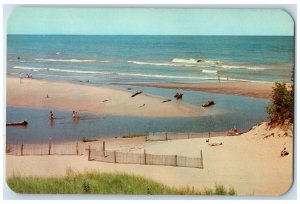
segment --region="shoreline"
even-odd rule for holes
[[[220,82],[214,82],[192,83],[112,83],[112,85],[129,85],[136,86],[153,87],[160,88],[179,89],[197,91],[201,91],[210,93],[221,94],[234,95],[247,97],[251,97],[261,99],[265,99],[270,100],[272,97],[272,88],[274,85],[274,83],[270,83],[242,82],[230,82],[222,81]]]
[[[162,103],[165,98],[150,96],[142,93],[135,97],[131,97],[135,92],[115,89],[109,87],[78,84],[67,82],[23,78],[21,84],[19,78],[13,77],[7,77],[6,84],[6,102],[8,106],[56,109],[66,111],[87,110],[83,112],[101,114],[127,116],[158,117],[179,117],[201,116],[203,112],[202,107],[197,108],[180,103],[173,100],[167,103]]]

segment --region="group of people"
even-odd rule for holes
[[[75,119],[79,119],[79,117],[78,112],[74,111],[72,113],[72,118]],[[50,112],[49,120],[50,118],[50,120],[54,120],[55,119],[54,114],[51,110]]]

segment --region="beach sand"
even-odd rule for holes
[[[182,89],[200,91],[221,94],[226,94],[243,96],[247,96],[256,98],[267,99],[271,99],[272,93],[272,88],[274,85],[274,83],[269,83],[247,82],[228,82],[220,81],[222,82],[200,83],[136,83],[128,84],[126,85],[131,85],[151,87],[167,88],[176,89]]]
[[[123,172],[150,178],[170,186],[180,187],[193,186],[198,189],[202,189],[206,187],[213,187],[217,184],[221,184],[228,188],[233,186],[239,195],[256,195],[271,196],[282,195],[291,187],[293,179],[293,145],[292,130],[288,131],[288,136],[283,136],[285,131],[280,130],[276,128],[269,131],[264,124],[253,128],[252,130],[240,136],[232,137],[225,136],[210,138],[210,142],[223,142],[222,146],[209,146],[205,138],[151,142],[146,142],[144,137],[123,139],[125,138],[110,139],[106,140],[106,149],[127,152],[143,152],[145,148],[147,153],[158,154],[173,154],[192,157],[199,157],[202,149],[204,161],[204,169],[180,167],[147,165],[129,164],[120,164],[106,163],[94,161],[88,161],[86,156],[16,156],[6,155],[6,173],[8,178],[14,175],[23,176],[62,176],[66,175],[66,169],[70,168],[75,171],[80,172],[94,171],[101,172]],[[290,154],[284,157],[280,157],[280,152],[285,146]]]
[[[39,108],[58,109],[68,111],[83,111],[92,113],[116,115],[137,116],[154,117],[199,116],[203,111],[202,107],[197,108],[181,104],[181,103],[174,100],[166,103],[161,103],[166,98],[163,98],[148,96],[143,93],[132,98],[131,95],[135,92],[129,91],[117,90],[105,87],[87,85],[41,80],[24,78],[20,84],[20,78],[7,77],[7,88],[6,92],[7,105]],[[50,98],[47,98],[47,93]]]

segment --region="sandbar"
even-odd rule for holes
[[[84,84],[79,84],[46,80],[32,79],[25,78],[21,80],[19,78],[11,77],[7,77],[6,83],[7,81],[6,97],[7,105],[16,106],[39,108],[56,109],[70,111],[81,111],[100,114],[127,116],[156,117],[180,117],[199,116],[203,111],[202,107],[197,108],[183,104],[174,100],[166,103],[161,102],[167,99],[164,98],[149,96],[143,93],[131,98],[135,91],[119,90],[101,86],[95,86]]]
[[[232,95],[245,96],[263,99],[271,99],[272,95],[272,88],[274,85],[274,83],[270,83],[246,82],[219,82],[214,82],[192,83],[130,83],[126,85],[142,86],[151,87],[165,88],[174,89],[181,89],[199,91],[207,92],[211,93],[224,94]],[[114,84],[120,84],[119,82]]]

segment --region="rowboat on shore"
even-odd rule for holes
[[[209,101],[203,104],[202,103],[202,107],[208,107],[215,104],[214,101]]]
[[[6,123],[6,126],[27,126],[28,124],[28,122],[26,121],[21,121],[17,122],[11,123]]]

